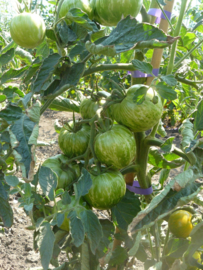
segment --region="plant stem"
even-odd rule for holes
[[[181,1],[181,8],[180,13],[178,19],[177,25],[174,31],[174,37],[179,36],[180,31],[182,26],[182,23],[186,8],[187,4],[187,1],[189,0],[185,0]],[[170,58],[168,67],[167,71],[167,75],[172,73],[174,67],[174,63],[176,52],[177,45],[177,41],[175,41],[172,46]]]
[[[196,49],[203,43],[203,39],[199,41],[190,51],[186,54],[174,65],[174,69],[176,69],[180,66],[182,65],[183,60],[187,58],[188,56],[192,54],[192,52]]]
[[[164,243],[164,249],[163,247],[162,257],[166,256],[165,255],[166,250],[166,246],[168,242],[169,236],[169,229],[167,229],[166,237]]]
[[[48,107],[49,107],[52,102],[53,102],[54,98],[47,100],[41,108],[40,113],[41,116]]]
[[[153,128],[150,134],[150,136],[154,138],[156,134],[157,129],[159,125],[159,121]]]
[[[147,229],[147,233],[150,245],[151,253],[153,259],[154,257],[154,252],[152,243],[151,239],[151,235],[150,234],[149,229]]]
[[[156,221],[154,226],[155,232],[155,238],[156,252],[156,256],[158,263],[160,260],[160,250],[159,235],[159,230],[157,222]]]

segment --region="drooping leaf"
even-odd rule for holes
[[[140,208],[140,202],[137,196],[128,190],[126,190],[126,193],[119,203],[112,208],[112,213],[113,217],[117,222],[119,227],[124,230],[127,230],[128,226],[132,221],[133,219],[141,209]]]
[[[45,38],[44,40],[36,49],[36,53],[35,57],[39,57],[43,59],[47,58],[49,56],[50,52],[50,50],[47,42]]]
[[[22,109],[19,107],[15,105],[8,105],[6,108],[0,111],[0,118],[6,119],[5,120],[9,123],[13,122],[11,121],[16,121],[20,119],[22,116]]]
[[[88,194],[90,187],[91,189],[92,184],[92,180],[90,174],[87,170],[83,168],[81,174],[80,178],[79,179],[75,185],[75,186],[77,190],[76,196],[77,196],[76,198],[78,201],[80,197],[81,199],[81,197],[86,195],[87,194]]]
[[[87,210],[85,209],[80,213],[80,217],[85,230],[85,232],[89,241],[91,250],[94,255],[98,247],[102,238],[102,228],[97,217],[91,210]]]
[[[83,224],[81,220],[81,219],[78,218],[76,211],[71,211],[68,216],[70,219],[70,229],[71,235],[73,239],[73,244],[77,247],[81,246],[84,241],[85,237],[84,225]]]
[[[101,240],[98,248],[97,253],[98,254],[100,258],[104,256],[108,249],[108,247],[111,241],[113,241],[112,236],[114,233],[115,228],[114,227],[113,223],[110,220],[106,219],[100,219],[100,223],[102,227],[103,236]]]
[[[7,184],[13,187],[17,186],[19,182],[19,180],[16,176],[12,175],[7,175],[9,176],[5,176],[5,180]]]
[[[47,270],[49,266],[50,261],[52,257],[54,245],[55,237],[53,232],[49,223],[45,223],[42,227],[40,232],[39,241],[39,248],[41,260],[41,264],[42,264],[44,270]]]
[[[182,137],[181,145],[183,150],[185,150],[185,148],[189,147],[190,143],[194,140],[193,128],[193,124],[191,123],[189,119],[185,119],[179,129],[181,133]]]
[[[202,131],[203,129],[203,120],[202,116],[203,112],[203,99],[198,103],[197,108],[197,109],[194,115],[194,133],[196,133],[198,131]]]
[[[11,61],[13,59],[15,50],[16,49],[12,48],[5,53],[1,55],[0,56],[0,67],[5,65]]]
[[[2,196],[0,192],[0,216],[3,222],[5,227],[11,227],[13,223],[13,212],[11,207],[9,203],[6,198]]]
[[[59,25],[58,26],[59,31],[59,35],[61,39],[61,40],[64,44],[68,44],[70,41],[70,43],[75,41],[77,40],[77,36],[75,32],[67,25],[65,21],[62,21],[64,22]]]
[[[3,84],[10,80],[10,79],[22,77],[21,76],[30,68],[27,66],[24,67],[19,69],[10,69],[4,73],[3,74],[0,78],[1,80],[1,84]]]
[[[108,45],[104,46],[101,44],[95,45],[97,44],[92,43],[89,41],[87,41],[85,45],[86,48],[91,54],[104,55],[112,57],[115,56],[116,52],[114,46],[112,45]]]
[[[54,199],[54,190],[56,189],[57,185],[57,176],[50,168],[42,166],[39,171],[39,176],[38,174],[39,179],[39,183],[41,187],[44,194],[49,197],[49,198],[52,202]]]
[[[32,63],[32,55],[28,52],[19,47],[17,47],[15,51],[15,57],[19,59],[23,62],[28,65],[31,65]]]
[[[41,67],[38,74],[36,79],[34,83],[34,91],[35,93],[39,93],[41,91],[42,87],[52,75],[54,71],[60,60],[60,55],[56,53],[55,53],[46,58],[41,66]]]
[[[123,264],[128,257],[127,251],[124,247],[118,246],[117,246],[115,250],[113,252],[109,262],[109,266],[112,266],[119,265]],[[109,267],[108,269],[110,269]]]

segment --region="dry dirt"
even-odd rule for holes
[[[29,219],[24,212],[23,209],[18,207],[18,196],[11,196],[10,203],[13,209],[14,215],[14,223],[12,227],[8,229],[0,226],[0,270],[14,270],[43,269],[41,268],[37,268],[41,265],[40,262],[39,254],[33,251],[33,240],[32,231],[24,229],[31,224]],[[39,164],[49,157],[57,154],[61,153],[60,149],[59,149],[57,140],[58,136],[54,129],[54,125],[55,119],[66,120],[72,118],[72,113],[62,112],[58,112],[47,110],[42,116],[40,122],[40,129],[39,140],[46,142],[51,144],[48,146],[38,147],[37,152],[37,156],[38,158],[37,163]],[[172,130],[167,132],[169,136],[176,136],[175,142],[177,146],[180,140],[179,136],[176,130],[174,131]],[[171,177],[178,173],[181,170],[179,169],[172,171]],[[138,263],[135,269],[140,270],[144,268]],[[60,257],[59,263],[60,262],[64,261],[65,254]],[[154,179],[155,181],[158,179]]]

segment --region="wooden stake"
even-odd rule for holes
[[[157,69],[161,67],[160,66],[162,58],[163,53],[163,49],[154,49],[153,55],[151,63],[153,67],[153,69]],[[163,19],[162,18],[159,27],[159,29],[163,30],[166,34],[168,31],[168,29],[169,25],[167,20]],[[171,1],[165,0],[166,5],[164,6],[164,10],[168,11],[172,13],[174,2],[174,0]],[[153,77],[149,77],[148,76],[146,85],[150,85],[153,79]]]

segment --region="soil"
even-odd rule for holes
[[[14,222],[12,227],[8,229],[0,226],[0,270],[20,270],[24,269],[27,270],[42,269],[40,261],[39,253],[35,253],[33,249],[33,235],[32,231],[26,230],[26,227],[31,225],[30,219],[26,215],[22,208],[19,208],[18,197],[17,195],[10,197],[10,203],[13,209],[14,215]],[[72,118],[72,113],[64,112],[58,112],[47,110],[42,116],[40,122],[40,127],[39,140],[50,144],[47,146],[41,146],[37,148],[37,165],[42,164],[45,159],[54,155],[60,154],[61,152],[58,145],[58,135],[54,129],[54,123],[56,119],[59,119],[65,121]],[[174,144],[179,145],[180,141],[180,136],[177,131],[177,129],[173,130],[167,130],[167,137],[175,136]],[[179,168],[172,171],[170,177],[173,177],[180,172],[181,168]],[[138,261],[134,269],[140,270],[144,268]],[[63,263],[66,255],[62,253],[62,256],[60,257],[59,262]],[[81,116],[77,113],[76,119]],[[156,177],[153,181],[157,181]]]

